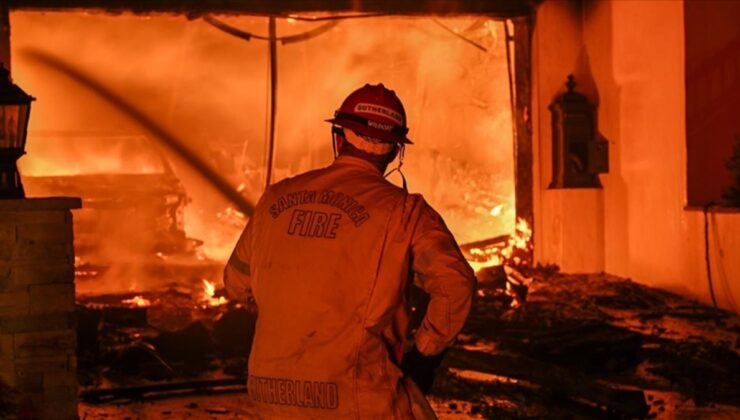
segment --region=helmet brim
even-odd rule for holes
[[[378,139],[384,142],[390,143],[413,144],[413,142],[405,136],[399,135],[399,134],[368,126],[359,122],[338,117],[338,118],[327,119],[325,121],[341,127],[349,129],[360,135],[362,135]]]

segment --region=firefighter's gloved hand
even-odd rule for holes
[[[441,363],[446,353],[446,351],[434,356],[425,356],[414,346],[410,351],[404,354],[401,365],[401,369],[404,374],[412,379],[418,387],[425,395],[429,393],[435,377],[436,370]]]

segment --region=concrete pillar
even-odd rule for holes
[[[18,418],[77,419],[77,407],[75,304],[73,232],[71,209],[80,208],[81,199],[53,197],[16,200],[0,200],[0,380],[17,392]]]

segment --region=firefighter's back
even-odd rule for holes
[[[409,418],[409,410],[406,395],[400,388],[400,370],[389,360],[387,346],[378,331],[398,305],[403,286],[403,278],[379,278],[381,259],[393,241],[398,241],[398,233],[388,234],[402,217],[409,196],[402,190],[387,182],[369,162],[356,158],[343,156],[330,167],[307,173],[274,185],[262,199],[254,215],[254,246],[250,263],[252,270],[252,289],[259,313],[249,367],[249,393],[262,414],[270,418]],[[399,271],[403,270],[403,255],[399,260]]]

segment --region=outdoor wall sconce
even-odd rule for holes
[[[548,106],[551,113],[552,131],[552,180],[548,188],[602,188],[597,174],[608,172],[608,141],[597,139],[596,118],[595,108],[584,95],[574,92],[575,83],[573,75],[569,75],[566,85],[568,89],[566,93],[560,95]]]
[[[30,114],[30,105],[35,98],[27,94],[19,87],[11,82],[10,72],[0,63],[0,199],[17,199],[26,197],[16,163],[19,158],[25,154],[25,148],[28,122]]]

